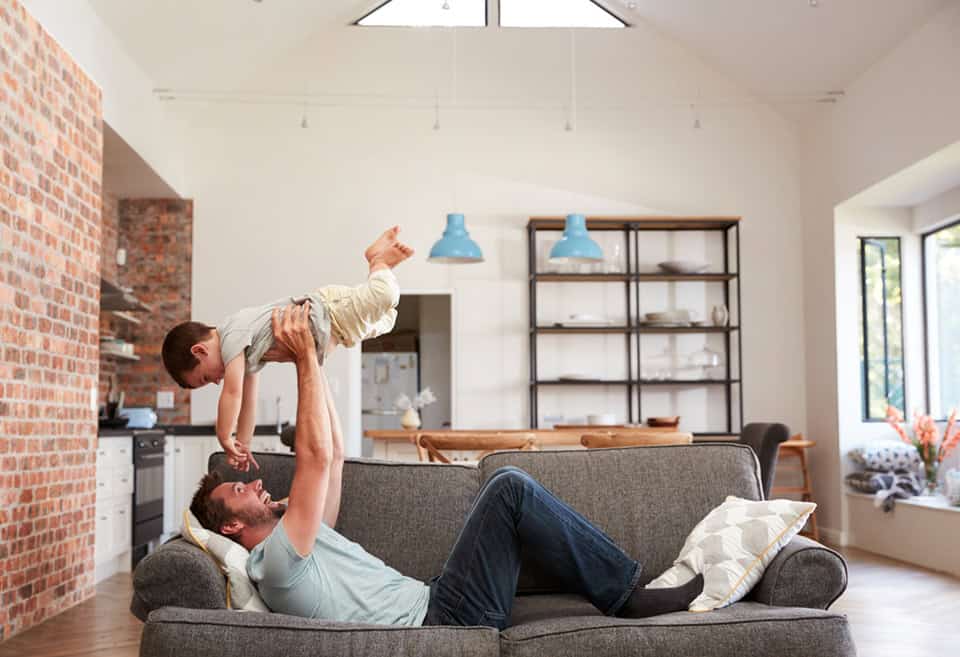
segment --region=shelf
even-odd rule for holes
[[[687,327],[637,327],[615,326],[579,327],[538,326],[530,332],[535,332],[539,334],[626,334],[630,333],[657,334],[687,334],[728,333],[739,330],[738,326],[725,327],[709,326],[699,327],[695,326]]]
[[[718,230],[730,228],[739,224],[740,218],[727,216],[695,216],[687,217],[665,216],[636,216],[602,217],[594,218],[587,216],[586,221],[587,230],[624,230],[630,228],[641,230]],[[536,230],[563,230],[565,225],[565,217],[559,216],[531,217],[527,225]]]
[[[137,325],[141,324],[141,320],[127,312],[116,310],[110,311],[115,318],[120,319],[129,323]]]
[[[103,357],[112,358],[120,360],[133,361],[139,361],[140,357],[135,355],[131,355],[120,352],[116,352],[114,351],[101,349],[99,354]]]
[[[569,273],[536,273],[529,276],[533,282],[625,282],[629,281],[646,282],[727,282],[737,278],[737,273],[711,273],[689,274],[651,273],[628,274],[624,273],[607,274],[603,273],[587,273],[583,274]]]
[[[632,277],[628,274],[622,273],[605,274],[607,273],[589,273],[585,274],[567,273],[536,273],[530,276],[531,280],[538,282],[626,282]]]
[[[545,334],[628,334],[632,332],[631,328],[624,326],[593,326],[589,327],[583,326],[576,327],[558,326],[539,326],[530,331]]]
[[[622,385],[635,384],[635,381],[621,380],[585,379],[560,379],[556,380],[539,380],[530,384],[531,386],[540,385]]]
[[[148,312],[153,309],[144,304],[131,293],[126,291],[115,284],[105,279],[101,279],[100,289],[101,293],[100,309],[108,311],[132,311],[139,312],[144,311]]]
[[[674,385],[689,385],[693,386],[706,385],[719,385],[736,384],[740,383],[740,379],[686,379],[656,380],[641,379],[635,382],[641,386]]]
[[[633,275],[633,279],[640,282],[724,282],[736,279],[737,273],[711,273],[689,274],[657,273],[640,273]]]

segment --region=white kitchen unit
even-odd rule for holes
[[[100,581],[118,572],[129,572],[131,568],[132,529],[134,469],[132,455],[132,436],[99,437],[97,452],[96,476],[95,559],[95,583]]]
[[[177,436],[167,436],[168,444],[173,443],[173,468],[166,481],[172,481],[173,488],[170,524],[172,533],[179,533],[182,523],[182,513],[189,505],[201,478],[207,471],[208,458],[213,452],[222,451],[216,436],[205,436],[179,435]],[[166,533],[168,524],[166,503],[164,523]]]
[[[409,462],[415,462],[419,461],[418,453],[416,448],[411,442],[404,440],[373,440],[373,459]]]

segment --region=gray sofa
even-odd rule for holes
[[[225,609],[225,579],[208,555],[180,539],[169,542],[139,563],[134,575],[133,614],[145,621],[140,654],[145,657],[176,655],[344,656],[391,655],[481,656],[672,655],[688,657],[848,657],[856,654],[846,617],[827,610],[847,586],[846,563],[836,552],[798,536],[776,557],[748,599],[709,614],[683,612],[636,620],[605,617],[580,597],[554,591],[535,563],[524,563],[510,627],[502,632],[483,627],[400,627],[338,623],[277,614],[243,613]],[[729,494],[751,499],[762,498],[757,459],[747,446],[731,443],[621,449],[498,453],[485,457],[478,467],[353,460],[345,465],[342,504],[336,529],[405,574],[425,580],[439,573],[481,483],[502,465],[522,467],[591,520],[644,565],[642,585],[669,567],[693,526]],[[258,454],[264,484],[276,499],[287,495],[293,470],[293,455]],[[212,455],[209,464],[231,478],[244,478],[225,466],[222,453]]]

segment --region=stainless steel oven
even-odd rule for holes
[[[135,431],[133,439],[134,477],[133,520],[132,536],[134,565],[147,554],[149,542],[161,536],[163,532],[164,480],[164,457],[165,435],[163,431]]]

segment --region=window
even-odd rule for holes
[[[357,21],[356,25],[367,26],[432,27],[482,27],[487,25],[487,0],[387,0]]]
[[[868,421],[885,419],[888,404],[905,413],[905,395],[902,328],[901,261],[900,239],[896,237],[863,237],[858,239],[861,307],[860,320],[860,344],[863,409],[863,420]]]
[[[960,221],[939,230],[924,235],[923,245],[924,275],[924,292],[926,331],[928,397],[929,412],[935,417],[944,418],[960,401]]]
[[[506,27],[545,27],[560,28],[581,27],[604,28],[624,28],[626,24],[611,12],[593,0],[499,0],[500,25]]]

